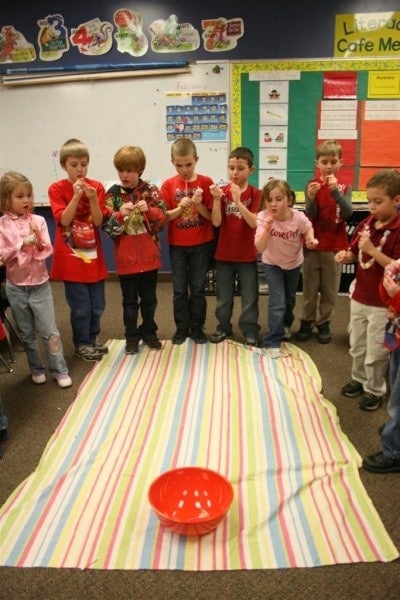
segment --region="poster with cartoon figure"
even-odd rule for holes
[[[36,59],[36,51],[34,45],[28,42],[22,33],[18,31],[11,25],[6,25],[1,28],[0,35],[0,63],[16,63],[29,62]]]
[[[71,44],[77,47],[80,53],[85,55],[94,56],[102,55],[110,51],[112,46],[113,38],[112,39],[113,25],[109,22],[106,21],[102,22],[99,18],[95,18],[72,29],[70,37]]]
[[[172,14],[165,20],[156,20],[151,23],[148,29],[151,36],[151,47],[154,52],[186,52],[196,50],[200,45],[200,36],[198,31],[189,23],[179,23],[176,15]]]
[[[38,39],[39,53],[40,59],[44,61],[52,61],[60,59],[64,52],[68,51],[70,46],[69,42],[67,29],[64,25],[64,19],[62,15],[58,14],[49,15],[43,19],[40,19],[37,23],[39,27]]]
[[[217,19],[210,19],[202,20],[202,26],[203,30],[202,37],[205,50],[212,52],[218,52],[231,50],[237,46],[238,39],[244,35],[244,28],[243,19],[239,18],[230,19],[220,18]]]
[[[117,43],[117,50],[122,53],[127,53],[135,57],[143,56],[148,51],[148,40],[146,36],[143,32],[143,18],[141,14],[127,9],[119,9],[114,14],[114,22],[117,29],[114,34],[114,38]]]

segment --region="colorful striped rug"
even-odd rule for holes
[[[22,567],[75,567],[81,569],[154,569],[219,570],[306,567],[344,563],[394,560],[399,556],[359,478],[360,456],[341,431],[334,406],[320,395],[321,383],[316,367],[306,353],[287,343],[288,358],[269,360],[262,351],[227,341],[220,344],[197,345],[189,340],[179,347],[164,341],[162,351],[152,352],[143,347],[137,356],[124,355],[124,341],[112,340],[109,354],[91,370],[80,387],[77,397],[47,445],[38,467],[12,494],[0,511],[1,543],[0,565]],[[183,465],[203,465],[223,473],[234,485],[235,499],[227,516],[214,532],[201,538],[183,538],[163,529],[152,512],[146,496],[150,482],[163,471]]]

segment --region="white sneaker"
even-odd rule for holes
[[[57,373],[54,378],[57,382],[59,387],[62,388],[67,388],[72,386],[72,381],[68,373],[67,372],[63,372],[61,373]]]
[[[292,335],[292,333],[289,327],[284,327],[284,335],[283,339],[286,340],[290,340]]]
[[[40,384],[44,384],[46,381],[46,374],[43,372],[36,371],[38,372],[33,372],[31,378],[32,376],[32,381],[33,383],[38,385]]]
[[[267,353],[269,358],[276,359],[283,357],[284,355],[280,349],[281,348],[268,348]]]

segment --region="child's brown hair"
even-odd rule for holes
[[[12,202],[11,197],[14,190],[16,186],[21,185],[26,186],[29,196],[33,194],[33,188],[32,184],[25,175],[14,171],[8,171],[1,177],[0,182],[0,208],[1,212],[6,213],[10,211]]]
[[[63,143],[60,149],[59,156],[60,165],[64,167],[66,162],[68,158],[72,157],[76,157],[80,159],[86,158],[89,163],[89,151],[86,145],[79,140],[74,138],[72,138]]]
[[[262,189],[260,210],[265,210],[268,199],[269,201],[270,194],[273,189],[278,188],[287,196],[288,202],[288,206],[293,206],[295,197],[295,195],[287,181],[275,179],[270,179],[267,183]]]
[[[187,156],[193,154],[196,159],[198,158],[197,154],[197,150],[196,146],[193,141],[189,138],[182,137],[177,139],[171,146],[171,158],[173,159],[177,156]]]
[[[367,181],[366,188],[378,187],[385,188],[388,196],[393,199],[397,196],[400,196],[400,172],[395,169],[383,169],[374,174],[371,178]]]
[[[142,175],[146,165],[146,158],[144,153],[141,147],[135,146],[131,146],[127,145],[123,146],[115,153],[113,163],[115,168],[119,171],[133,171]]]
[[[322,156],[330,156],[337,155],[339,159],[342,159],[342,146],[334,139],[329,139],[320,144],[317,148],[316,155],[317,160]]]

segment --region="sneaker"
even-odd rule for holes
[[[232,332],[228,333],[221,330],[216,330],[210,337],[210,341],[213,343],[219,343],[225,340],[233,337],[233,333]]]
[[[147,345],[150,350],[158,350],[162,348],[162,344],[161,343],[156,336],[151,336],[153,337],[143,338],[144,343]]]
[[[371,393],[365,392],[359,402],[359,408],[362,410],[368,410],[370,411],[378,409],[381,403],[382,400],[383,399]]]
[[[257,347],[258,343],[257,339],[255,337],[251,336],[247,336],[245,340],[245,345]]]
[[[0,442],[4,442],[8,440],[9,440],[9,433],[7,428],[3,428],[5,429],[0,430]]]
[[[320,343],[325,344],[330,343],[331,339],[331,334],[330,329],[329,322],[325,322],[320,325],[317,326],[318,332],[317,336]]]
[[[93,343],[93,346],[96,351],[102,354],[107,354],[109,351],[108,347],[104,344],[101,341],[97,335]]]
[[[182,331],[181,330],[177,330],[174,334],[172,338],[172,344],[176,345],[180,345],[183,344],[188,336],[188,332],[186,330]]]
[[[62,373],[57,373],[54,378],[60,388],[67,388],[72,386],[72,381],[68,373],[66,372],[60,372]]]
[[[193,341],[197,344],[204,344],[208,342],[208,339],[204,332],[202,328],[192,328],[191,331],[190,336]]]
[[[46,375],[44,372],[40,371],[35,372],[35,370],[32,374],[32,381],[33,383],[38,385],[40,384],[44,384],[46,381]]]
[[[280,349],[281,348],[268,348],[267,350],[267,354],[269,358],[275,359],[282,358],[284,355]]]
[[[93,346],[87,345],[83,345],[75,348],[75,356],[76,356],[88,362],[94,362],[102,359],[103,355],[102,353],[96,350]]]
[[[282,339],[285,341],[287,341],[291,339],[292,335],[292,333],[289,327],[284,327],[284,335]]]
[[[352,398],[361,395],[363,392],[363,387],[361,383],[357,381],[353,380],[352,379],[349,383],[342,387],[341,392],[344,396]]]
[[[311,337],[312,333],[312,321],[303,321],[302,319],[300,328],[294,336],[297,341],[306,341]]]
[[[367,470],[371,472],[384,474],[385,473],[400,472],[400,459],[396,459],[392,458],[381,451],[374,455],[367,456],[362,463],[362,467]]]
[[[126,341],[125,352],[127,354],[137,354],[139,350],[139,341],[136,339],[131,339]]]

